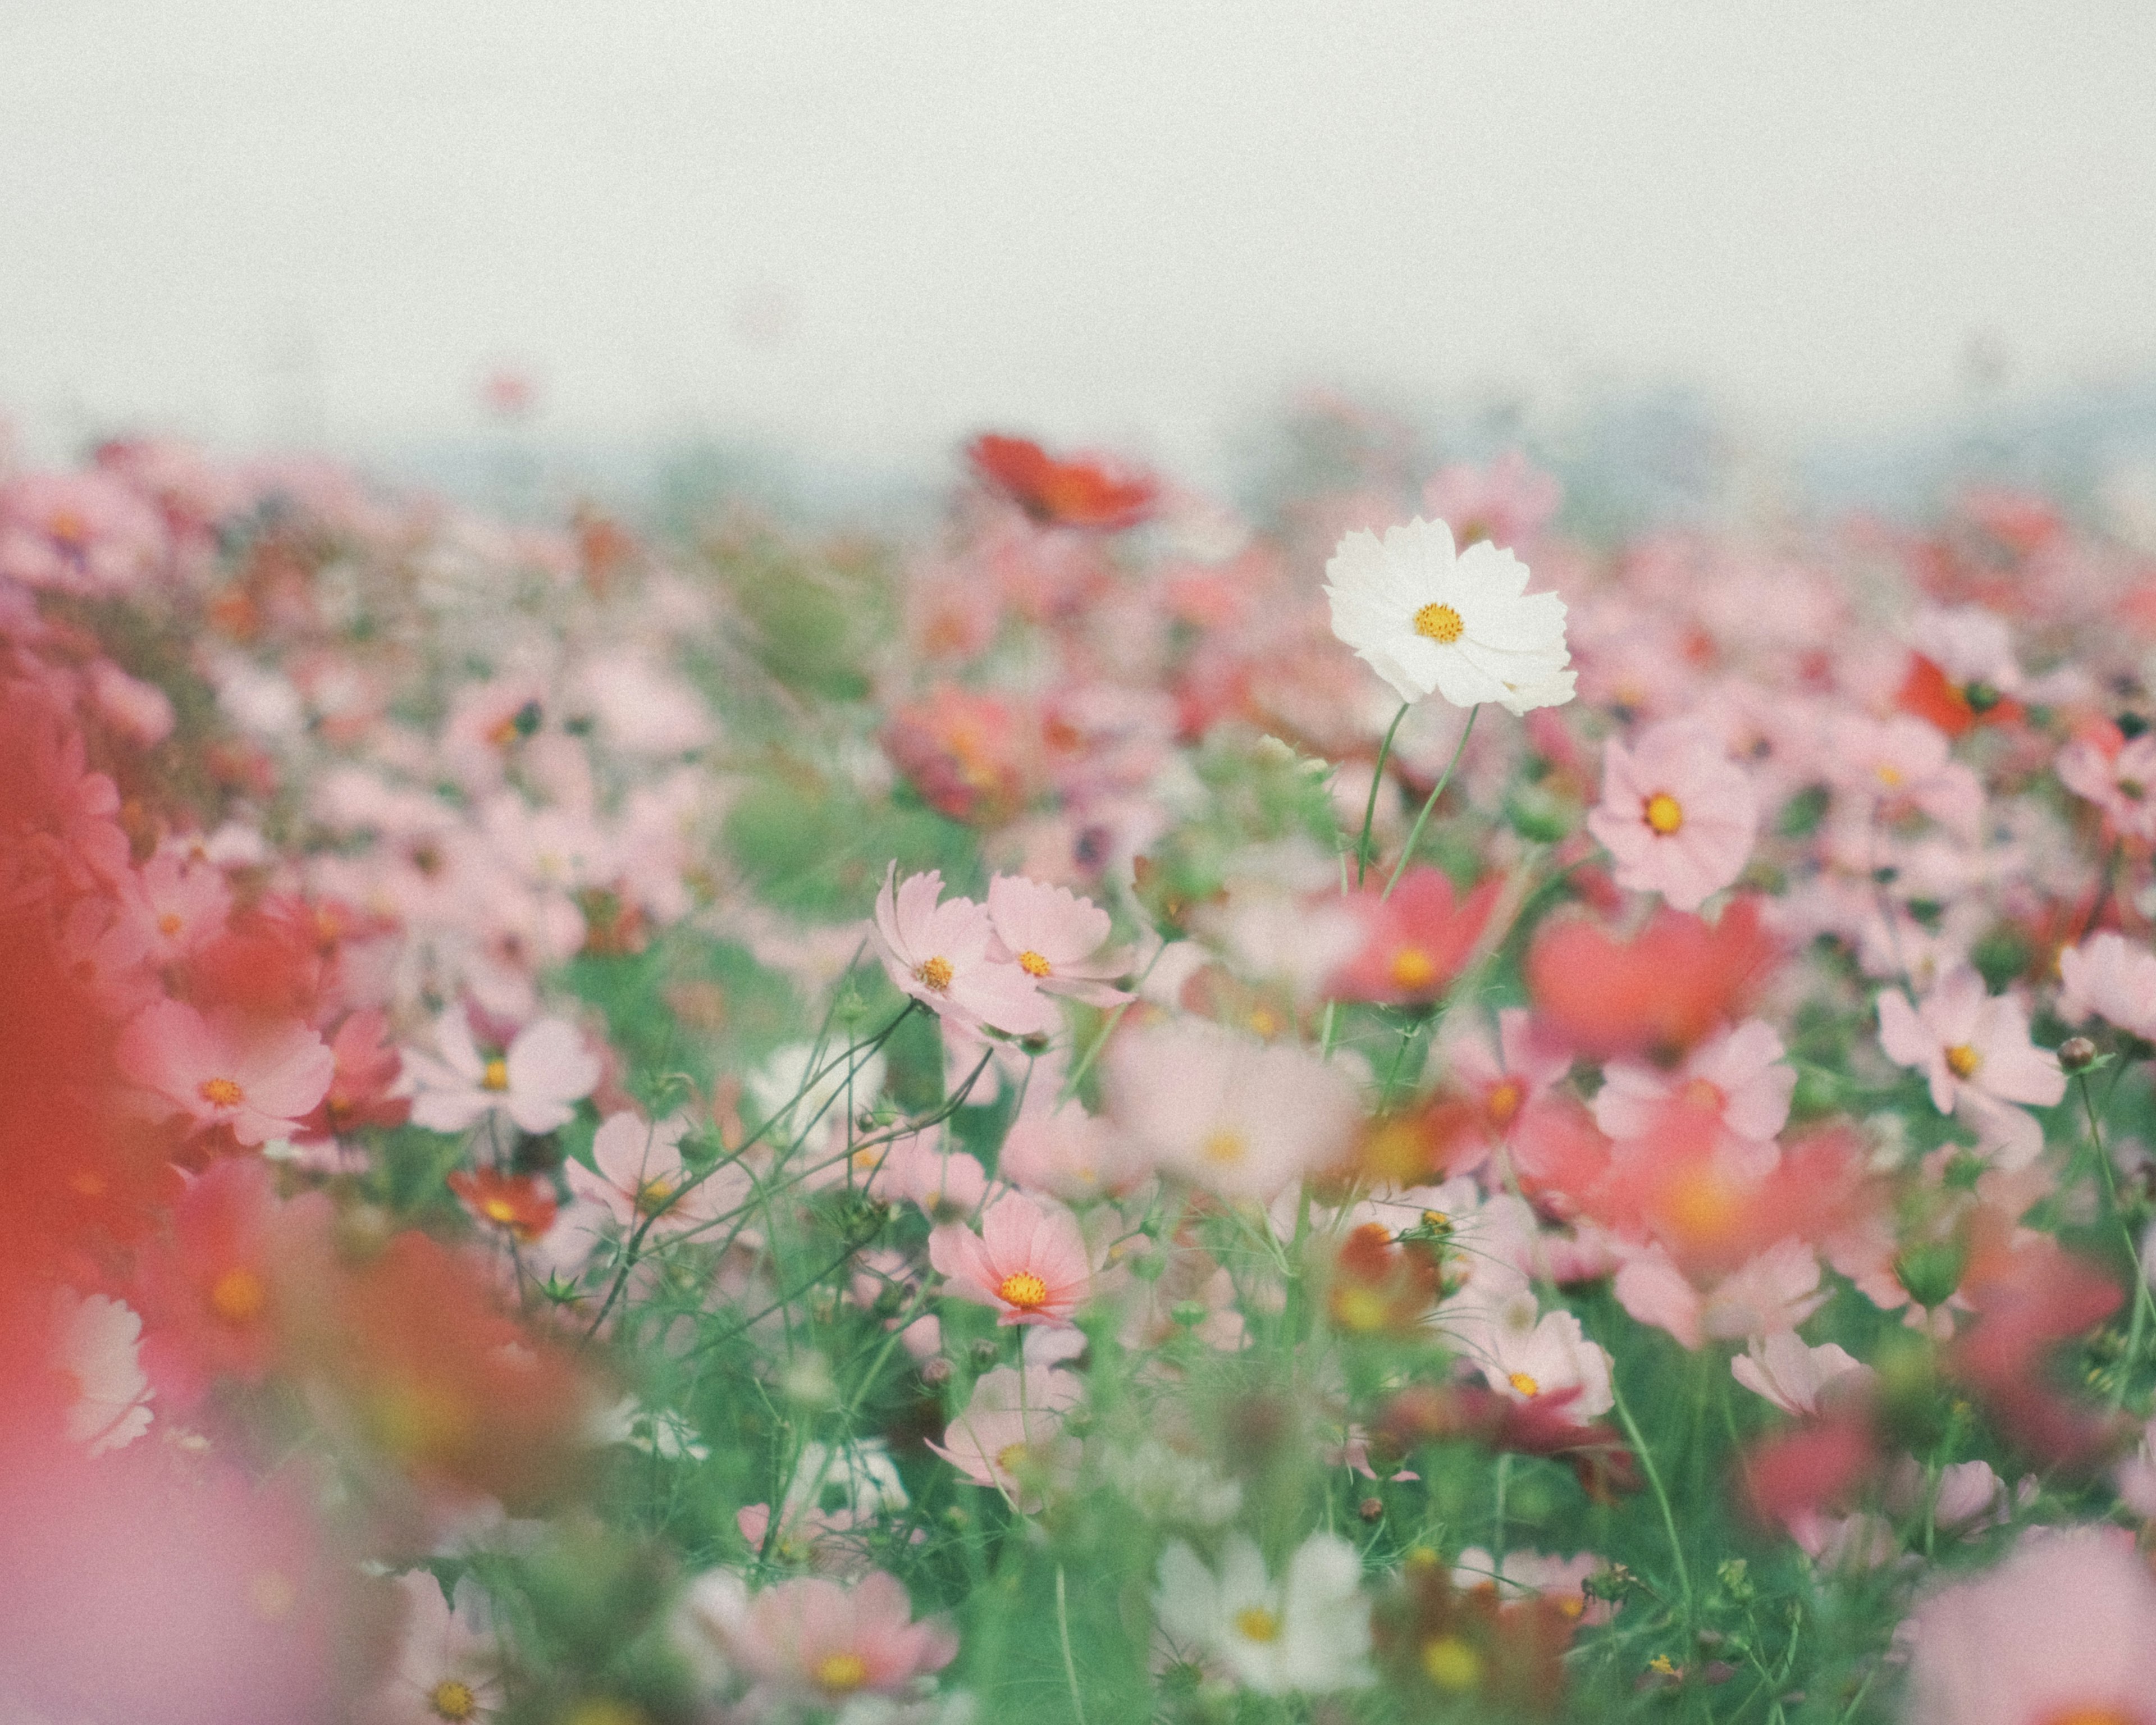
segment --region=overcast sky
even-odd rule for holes
[[[1543,405],[1585,387],[1666,380],[1697,384],[1777,433],[1894,431],[1948,410],[1974,340],[2005,357],[2010,388],[2036,390],[2156,367],[2156,8],[2139,0],[0,0],[0,404],[41,449],[123,423],[148,423],[240,445],[298,434],[359,446],[475,429],[475,380],[506,361],[541,378],[544,429],[570,438],[747,433],[842,461],[911,459],[983,421],[1172,454],[1309,380],[1415,393],[1502,387]]]

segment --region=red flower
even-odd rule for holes
[[[508,1175],[495,1169],[483,1168],[475,1172],[451,1171],[446,1183],[475,1219],[492,1229],[507,1233],[518,1245],[527,1245],[545,1235],[552,1224],[559,1209],[555,1197],[536,1177]]]
[[[1152,477],[1096,458],[1077,457],[1059,462],[1030,440],[988,434],[978,436],[968,449],[968,460],[981,479],[1007,495],[1040,523],[1110,531],[1133,526],[1152,512],[1158,489]]]
[[[1353,959],[1333,976],[1329,991],[1336,999],[1396,1004],[1430,1002],[1442,993],[1479,939],[1503,883],[1493,876],[1460,900],[1444,872],[1424,865],[1404,874],[1389,900],[1373,885],[1346,901],[1363,929],[1363,943]]]
[[[1780,953],[1774,938],[1761,927],[1757,901],[1743,896],[1730,903],[1717,924],[1664,907],[1630,941],[1620,942],[1598,925],[1578,916],[1552,922],[1538,931],[1527,959],[1526,978],[1535,1008],[1547,1024],[1581,1053],[1597,1057],[1645,1053],[1666,1057],[1681,1053],[1725,1021],[1738,1017],[1763,987]]]
[[[309,1137],[327,1137],[369,1127],[391,1127],[404,1123],[411,1113],[411,1100],[390,1093],[402,1070],[402,1057],[390,1039],[387,1015],[378,1009],[370,1008],[348,1014],[329,1044],[336,1065],[328,1088],[318,1106],[298,1123],[300,1131]]]

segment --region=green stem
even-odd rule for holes
[[[1407,868],[1418,842],[1438,799],[1445,789],[1471,736],[1479,709],[1479,704],[1469,709],[1468,717],[1451,757],[1422,808],[1409,834],[1404,850],[1380,899],[1387,901]]]
[[[2103,1142],[2100,1122],[2085,1072],[2076,1075],[2110,1213],[2118,1225],[2133,1276],[2134,1287],[2125,1360],[2122,1362],[2111,1397],[2114,1410],[2122,1405],[2140,1353],[2142,1342],[2156,1293],[2153,1293],[2138,1247],[2121,1209],[2114,1171]]]
[[[1655,1460],[1619,1389],[1613,1373],[1611,1384],[1614,1408],[1640,1460],[1651,1491],[1660,1508],[1671,1552],[1686,1624],[1691,1621],[1692,1612],[1692,1589],[1682,1543],[1676,1522],[1672,1506]]]
[[[1056,1572],[1056,1599],[1057,1618],[1064,1666],[1077,1725],[1086,1725],[1080,1685],[1074,1658],[1068,1615],[1065,1568],[1059,1563]]]
[[[1404,702],[1384,736],[1374,768],[1357,849],[1356,886],[1359,889],[1363,884],[1370,855],[1370,839],[1375,806],[1385,767],[1397,730],[1413,704]]]

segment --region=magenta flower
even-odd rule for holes
[[[224,1012],[207,1018],[187,1004],[164,999],[143,1009],[123,1031],[116,1050],[121,1070],[161,1102],[162,1117],[186,1112],[200,1129],[226,1126],[240,1144],[250,1147],[291,1135],[325,1096],[335,1073],[335,1055],[311,1028],[298,1021],[266,1022]]]
[[[542,1019],[521,1029],[503,1050],[481,1052],[463,1009],[454,1007],[436,1021],[436,1055],[403,1050],[404,1075],[399,1084],[414,1097],[411,1118],[417,1124],[439,1132],[463,1132],[495,1111],[506,1114],[521,1132],[536,1134],[556,1130],[573,1117],[575,1102],[591,1093],[600,1076],[600,1062],[576,1028],[561,1019]]]
[[[895,986],[965,1029],[990,1029],[1015,1036],[1051,1034],[1060,1023],[1053,1004],[1041,994],[1034,976],[1016,962],[998,957],[990,911],[968,898],[959,897],[938,904],[942,889],[940,871],[916,875],[898,884],[893,862],[875,904],[875,930],[879,954]]]
[[[1632,750],[1614,738],[1605,747],[1603,800],[1588,816],[1589,829],[1617,862],[1614,877],[1621,887],[1658,892],[1676,910],[1695,912],[1708,896],[1734,882],[1749,857],[1759,821],[1758,799],[1747,774],[1727,758],[1720,744],[1701,727],[1684,721],[1666,721],[1640,732]]]
[[[1093,1291],[1091,1255],[1075,1219],[1067,1209],[1044,1206],[1022,1193],[1011,1193],[993,1202],[983,1214],[980,1235],[957,1224],[934,1229],[930,1238],[931,1265],[948,1279],[948,1292],[998,1309],[999,1325],[1069,1325],[1075,1311]]]
[[[1934,1106],[1941,1113],[1960,1112],[1999,1152],[2001,1166],[2020,1167],[2033,1160],[2041,1147],[2041,1127],[2013,1104],[2056,1105],[2064,1096],[2066,1081],[2054,1054],[2032,1045],[2025,1009],[2011,996],[1989,997],[1980,976],[1967,966],[1957,966],[1943,975],[1933,990],[1916,1007],[1899,990],[1882,992],[1877,1002],[1881,1045],[1896,1063],[1924,1071]]]
[[[990,881],[987,906],[1001,957],[1016,963],[1043,993],[1064,995],[1099,1007],[1114,1006],[1132,998],[1126,992],[1110,985],[1109,979],[1126,973],[1130,966],[1122,952],[1100,952],[1111,930],[1108,912],[1063,887],[1045,885],[1026,877],[998,875]]]

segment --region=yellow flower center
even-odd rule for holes
[[[259,1277],[245,1267],[235,1267],[224,1271],[212,1286],[208,1300],[213,1314],[226,1324],[239,1325],[250,1322],[260,1313],[266,1301],[266,1290]]]
[[[2140,1725],[2135,1717],[2111,1707],[2076,1708],[2046,1716],[2041,1725]]]
[[[518,1211],[515,1204],[505,1198],[493,1197],[484,1201],[480,1207],[482,1214],[489,1220],[501,1226],[508,1226],[518,1220]]]
[[[1509,1374],[1508,1382],[1514,1390],[1523,1396],[1532,1397],[1537,1395],[1540,1392],[1538,1381],[1532,1375],[1521,1372],[1516,1372]]]
[[[1874,770],[1876,778],[1881,785],[1890,789],[1899,787],[1903,782],[1904,776],[1899,768],[1892,762],[1881,762],[1876,764]]]
[[[1486,1096],[1485,1112],[1492,1124],[1501,1128],[1509,1124],[1517,1115],[1523,1100],[1521,1087],[1513,1081],[1507,1079],[1492,1086]]]
[[[476,1710],[476,1696],[469,1686],[454,1679],[445,1679],[433,1687],[428,1697],[429,1707],[439,1718],[450,1721],[465,1721],[472,1718]]]
[[[998,1296],[1009,1304],[1023,1310],[1036,1309],[1046,1302],[1050,1292],[1044,1280],[1033,1273],[1021,1271],[1008,1275],[999,1282],[997,1291]]]
[[[1460,1693],[1477,1686],[1483,1665],[1481,1656],[1471,1645],[1456,1636],[1446,1635],[1430,1640],[1422,1650],[1421,1663],[1425,1674],[1435,1686],[1450,1692]]]
[[[506,1059],[498,1056],[486,1061],[484,1065],[481,1081],[482,1087],[489,1091],[503,1091],[507,1089],[509,1081]]]
[[[1414,615],[1414,627],[1416,633],[1440,644],[1450,644],[1459,641],[1464,631],[1464,624],[1460,614],[1448,604],[1433,603],[1421,607]]]
[[[1687,1082],[1681,1093],[1682,1100],[1690,1106],[1704,1111],[1721,1109],[1727,1099],[1724,1092],[1711,1081],[1702,1078],[1694,1078]]]
[[[1348,1285],[1337,1290],[1332,1303],[1333,1316],[1341,1328],[1355,1333],[1369,1333],[1385,1328],[1392,1314],[1386,1301],[1376,1290],[1360,1285]]]
[[[183,919],[176,913],[167,911],[158,917],[157,925],[160,933],[168,937],[179,934],[184,925]]]
[[[1244,1608],[1235,1615],[1233,1623],[1236,1632],[1247,1640],[1262,1643],[1270,1643],[1277,1639],[1281,1631],[1280,1620],[1276,1614],[1265,1607],[1255,1605]]]
[[[1673,834],[1681,828],[1684,818],[1681,806],[1674,797],[1665,792],[1657,792],[1649,798],[1644,805],[1644,819],[1656,834],[1665,836]]]
[[[643,1183],[638,1189],[634,1202],[637,1210],[648,1216],[655,1214],[669,1203],[675,1190],[675,1183],[664,1178],[652,1178]]]
[[[244,1101],[244,1091],[238,1082],[229,1078],[219,1076],[203,1081],[198,1087],[198,1093],[203,1100],[217,1108],[236,1107]]]
[[[1244,1159],[1249,1149],[1247,1141],[1241,1132],[1233,1128],[1221,1127],[1207,1135],[1200,1145],[1200,1155],[1207,1162],[1222,1168],[1234,1167]]]
[[[994,1458],[996,1465],[1008,1473],[1016,1476],[1029,1464],[1029,1452],[1026,1444],[1020,1440],[1006,1445],[998,1451]]]
[[[818,1662],[814,1671],[814,1680],[819,1687],[831,1692],[849,1692],[860,1687],[867,1681],[869,1671],[866,1662],[859,1654],[848,1651],[829,1654]]]
[[[939,955],[929,958],[916,968],[914,973],[916,979],[932,990],[939,993],[947,990],[954,975],[954,968],[950,961]]]
[[[1395,986],[1406,990],[1417,990],[1426,987],[1435,980],[1437,973],[1436,965],[1428,952],[1419,947],[1409,946],[1401,948],[1394,957],[1389,966],[1389,975]]]
[[[1982,1055],[1973,1045],[1964,1043],[1948,1047],[1944,1053],[1945,1061],[1952,1073],[1959,1079],[1969,1080],[1974,1077],[1982,1065]]]
[[[1036,978],[1046,978],[1051,974],[1052,967],[1050,960],[1038,952],[1028,949],[1019,955],[1018,962],[1021,968],[1028,974]]]

